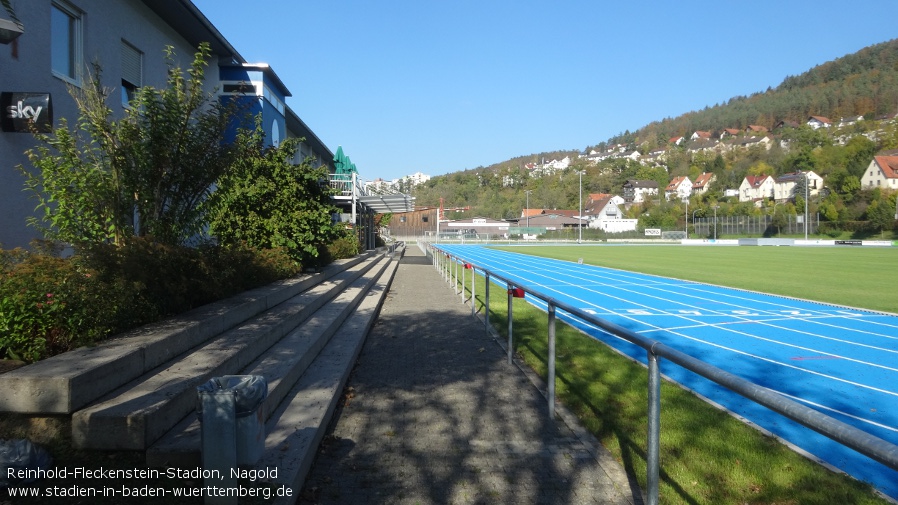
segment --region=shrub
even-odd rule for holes
[[[327,247],[328,256],[333,260],[355,257],[361,252],[361,246],[357,236],[352,230],[348,230],[345,235],[335,240],[330,244]]]
[[[19,249],[0,253],[0,356],[31,362],[84,345],[90,345],[126,330],[298,273],[301,267],[282,250],[259,251],[242,245],[227,247],[210,244],[192,248],[159,244],[147,239],[133,238],[120,247],[99,244],[79,251],[73,256],[63,259],[47,250],[31,253]]]

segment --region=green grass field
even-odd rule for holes
[[[898,288],[898,247],[773,247],[723,246],[641,246],[637,245],[617,246],[602,245],[560,246],[540,246],[500,247],[498,249],[571,261],[581,258],[588,264],[733,287],[879,311],[898,313],[898,298],[894,294]]]
[[[677,505],[760,504],[889,504],[868,485],[817,464],[680,387],[665,381],[662,385],[660,503]],[[897,279],[895,271],[898,249],[843,249],[647,246],[529,246],[501,249],[574,261],[581,258],[587,263],[848,305],[898,313],[898,303],[888,300]],[[557,327],[556,395],[645,489],[646,483],[647,373],[643,367],[564,323]],[[547,375],[547,314],[523,300],[514,301],[515,352],[545,379]],[[507,297],[493,295],[490,301],[490,322],[501,338],[507,338]],[[483,312],[485,283],[478,277],[477,298],[478,312]]]

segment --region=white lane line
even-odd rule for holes
[[[666,328],[655,325],[627,316],[622,317],[635,321],[654,329],[640,332],[655,331],[661,331],[681,337],[686,339],[727,350],[786,367],[838,381],[877,391],[882,391],[888,394],[897,394],[837,377],[792,365],[738,350],[697,338],[686,335],[680,332],[670,331]],[[814,353],[838,357],[863,365],[894,371],[898,371],[897,369],[807,347],[792,344],[775,340],[717,325],[709,325],[714,326],[723,331],[736,334],[745,337],[765,341]],[[553,288],[549,288],[536,281],[531,280],[526,284],[533,284],[553,292],[561,294],[585,304],[593,306],[598,306],[591,302],[574,296],[567,292]],[[705,324],[679,315],[674,315],[682,319],[692,321],[698,324]],[[570,286],[589,292],[588,288],[584,290],[577,285],[572,283]],[[535,274],[539,277],[548,277],[542,274]],[[789,332],[794,330],[786,328],[782,330]],[[748,319],[747,322],[756,322]],[[552,278],[557,282],[558,278]]]

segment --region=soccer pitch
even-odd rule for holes
[[[530,245],[496,247],[508,251],[576,262],[582,258],[584,263],[619,269],[738,288],[884,312],[898,313],[898,247],[797,247],[642,245]]]

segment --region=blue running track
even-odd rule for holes
[[[488,269],[521,286],[569,304],[686,353],[813,408],[898,446],[898,316],[835,306],[765,294],[488,249],[480,246],[439,244],[439,248],[478,267]],[[663,359],[661,373],[834,467],[871,484],[890,497],[898,499],[898,472],[889,468]],[[584,323],[575,323],[581,330],[645,364],[645,350]],[[530,302],[545,309],[545,303],[528,296]]]

